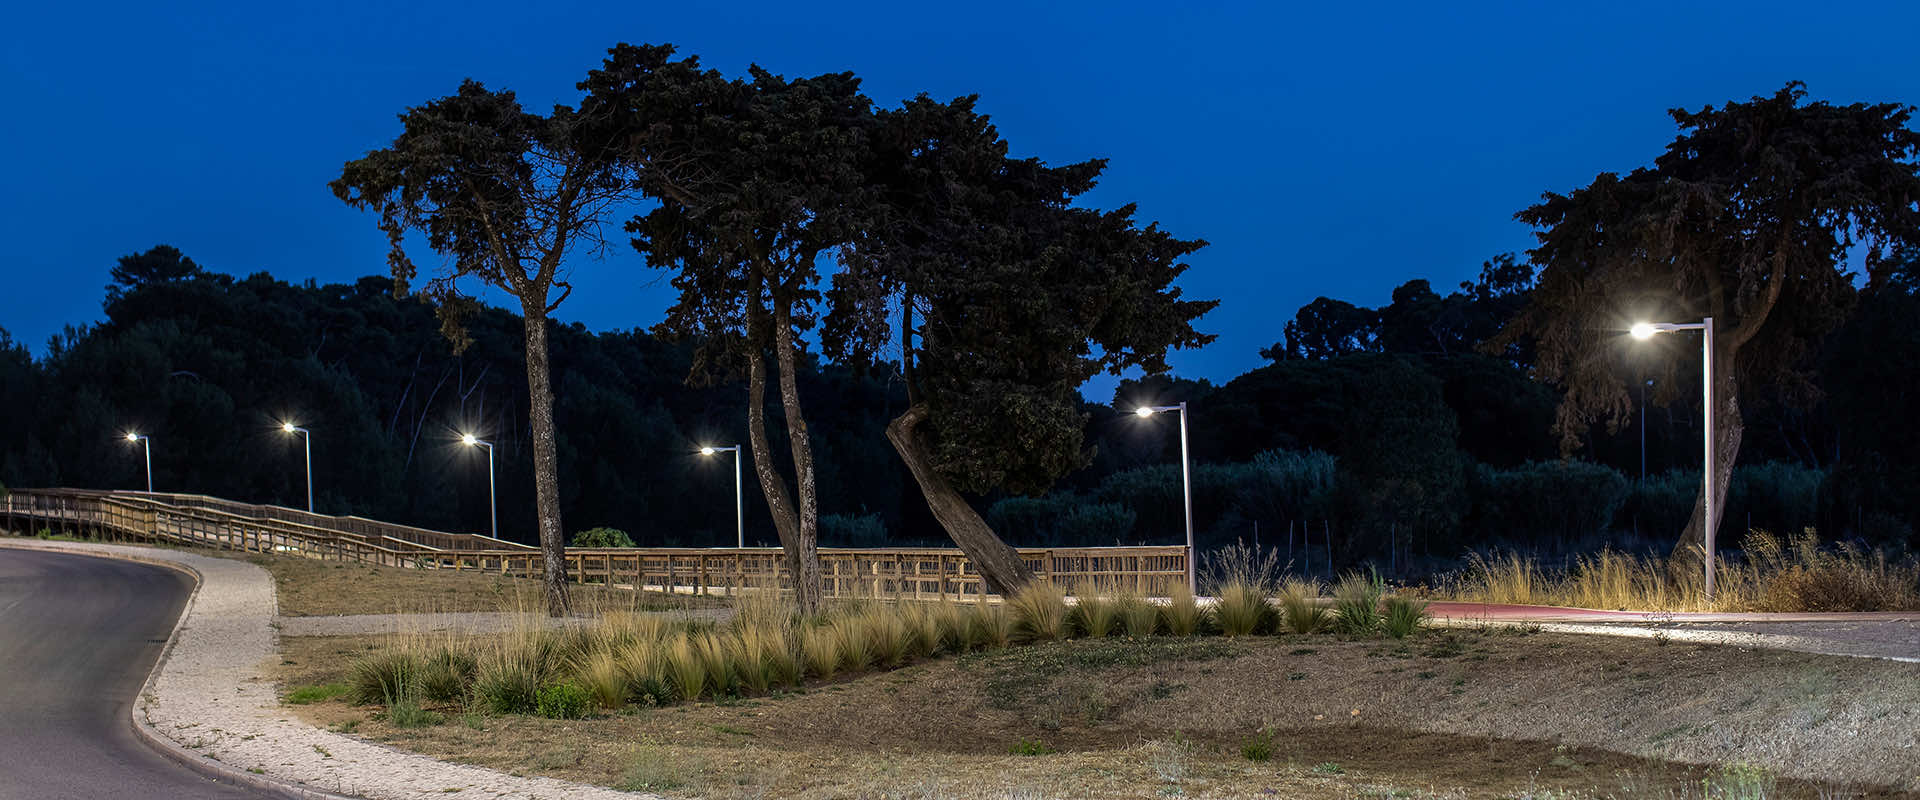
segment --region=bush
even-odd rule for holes
[[[541,689],[551,682],[560,664],[558,648],[554,638],[536,632],[509,633],[506,638],[481,653],[473,686],[474,697],[488,710],[502,714],[524,714],[536,710]]]
[[[609,548],[618,547],[631,548],[637,545],[626,532],[610,527],[597,527],[575,533],[569,545],[570,547],[585,548]]]
[[[1219,594],[1225,587],[1237,584],[1261,591],[1270,591],[1277,584],[1284,570],[1277,549],[1248,546],[1243,542],[1236,543],[1203,555],[1201,561],[1202,585]]]
[[[1619,472],[1605,466],[1579,461],[1530,462],[1511,469],[1498,469],[1476,464],[1467,483],[1470,500],[1470,525],[1477,538],[1531,542],[1575,543],[1604,536],[1628,496],[1629,484]]]
[[[1412,634],[1425,624],[1429,618],[1427,600],[1401,595],[1393,595],[1385,599],[1385,611],[1382,621],[1385,632],[1394,638],[1404,638]]]
[[[588,690],[572,682],[562,682],[544,687],[539,691],[536,709],[539,716],[555,719],[580,719],[585,717],[593,700]]]
[[[1035,581],[1020,590],[1007,600],[1007,605],[1015,624],[1016,631],[1027,641],[1051,641],[1063,638],[1067,631],[1067,607],[1060,588],[1049,583]]]
[[[1319,585],[1311,580],[1290,579],[1283,584],[1279,597],[1282,624],[1288,631],[1298,634],[1314,634],[1327,629],[1331,623],[1329,608],[1318,603]]]
[[[420,663],[418,682],[423,698],[430,702],[443,703],[461,703],[467,698],[468,687],[472,684],[477,666],[476,658],[466,649],[450,645],[446,645],[433,649]]]
[[[991,527],[1005,539],[1035,546],[1087,545],[1127,540],[1131,537],[1138,515],[1122,504],[1096,502],[1069,492],[1049,494],[1041,498],[1012,497],[998,501],[988,508],[986,517]]]
[[[400,649],[390,649],[368,655],[354,662],[349,671],[350,700],[358,705],[384,705],[397,698],[417,696],[421,661],[415,653]]]
[[[883,547],[889,545],[889,536],[881,516],[874,513],[864,515],[830,514],[820,516],[818,520],[820,546],[857,547]]]
[[[1369,577],[1351,573],[1341,580],[1334,592],[1334,629],[1340,633],[1350,635],[1370,635],[1381,628],[1380,602],[1384,591],[1384,586],[1377,576]]]
[[[1221,589],[1215,608],[1215,615],[1223,633],[1228,636],[1242,636],[1255,634],[1268,630],[1272,607],[1265,592],[1244,583],[1232,583]]]
[[[387,704],[386,718],[389,723],[398,728],[406,729],[433,726],[445,721],[444,715],[435,712],[422,709],[415,698],[410,696],[395,697]]]
[[[1240,752],[1244,758],[1250,761],[1263,763],[1271,761],[1274,754],[1275,736],[1272,730],[1268,728],[1260,731],[1242,743]]]

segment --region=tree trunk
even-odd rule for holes
[[[1737,383],[1732,367],[1737,348],[1721,347],[1713,354],[1716,375],[1714,388],[1715,480],[1713,502],[1717,513],[1716,526],[1716,549],[1723,543],[1717,539],[1724,526],[1727,496],[1744,431],[1743,419],[1737,393]],[[1675,561],[1698,566],[1704,546],[1705,493],[1701,493],[1697,498],[1692,514],[1673,551]]]
[[[888,438],[909,468],[919,485],[931,511],[982,576],[988,591],[1007,596],[1034,580],[1034,574],[1015,550],[1000,539],[951,484],[933,468],[930,449],[920,428],[930,413],[924,404],[915,404],[888,425],[886,431]]]
[[[796,513],[785,479],[771,459],[769,440],[766,431],[765,408],[766,358],[757,346],[749,350],[749,381],[748,424],[754,471],[767,502],[790,574],[794,579],[796,604],[803,613],[811,614],[818,608],[820,589],[817,549],[801,537]],[[803,576],[814,575],[811,585]],[[811,592],[805,590],[809,584],[814,588]]]
[[[526,359],[530,403],[529,413],[532,438],[539,539],[544,565],[544,588],[548,614],[553,617],[564,617],[570,614],[565,553],[565,541],[561,515],[557,471],[557,442],[554,424],[546,324],[546,309],[542,302],[523,303]]]
[[[821,598],[823,579],[818,552],[818,512],[816,479],[810,441],[797,386],[797,345],[794,339],[788,299],[776,296],[774,300],[774,316],[775,354],[779,364],[780,393],[795,471],[797,502],[797,528],[793,546],[788,552],[796,594],[796,600],[803,612],[810,613],[818,607]]]

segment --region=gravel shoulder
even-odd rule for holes
[[[637,795],[546,778],[517,777],[478,767],[452,764],[318,729],[296,720],[280,703],[270,668],[277,658],[274,582],[265,569],[241,561],[157,548],[9,539],[0,545],[169,563],[190,569],[202,581],[133,713],[136,721],[179,745],[241,775],[262,775],[294,786],[342,795],[398,800],[448,796],[496,798],[576,798],[633,800]]]

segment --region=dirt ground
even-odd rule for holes
[[[394,729],[370,709],[335,700],[295,707],[309,721],[441,758],[622,788],[701,797],[1688,797],[1881,797],[1920,790],[1920,666],[1867,660],[1503,629],[1428,632],[1408,641],[1345,641],[1329,636],[1080,641],[942,659],[777,696],[644,709],[578,721],[486,716],[446,707],[444,725]],[[283,678],[288,687],[339,682],[353,657],[381,643],[373,637],[284,638]],[[1270,730],[1272,760],[1250,761],[1241,751]]]

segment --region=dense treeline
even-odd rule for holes
[[[1499,259],[1481,281],[1436,299],[1423,281],[1396,290],[1393,305],[1344,315],[1428,332],[1350,335],[1345,352],[1276,345],[1273,362],[1220,385],[1163,376],[1122,383],[1111,405],[1086,404],[1092,463],[1040,497],[973,497],[993,528],[1016,546],[1178,542],[1182,525],[1176,429],[1128,413],[1138,403],[1190,403],[1196,525],[1204,548],[1255,538],[1274,546],[1310,526],[1342,564],[1367,558],[1454,557],[1467,548],[1506,545],[1553,551],[1624,541],[1664,542],[1685,523],[1698,485],[1697,404],[1654,408],[1647,415],[1648,479],[1639,480],[1640,428],[1596,429],[1591,448],[1562,462],[1549,427],[1556,396],[1513,362],[1473,348],[1518,291],[1486,291]],[[118,437],[131,428],[153,436],[156,488],[299,506],[305,479],[296,440],[277,430],[283,419],[311,428],[319,509],[449,529],[484,532],[487,523],[485,455],[456,441],[467,430],[496,441],[502,536],[531,542],[533,526],[518,318],[487,308],[467,320],[474,345],[454,356],[426,303],[394,297],[389,279],[369,276],[349,285],[293,286],[261,273],[240,279],[205,270],[169,247],[123,258],[107,291],[104,323],[66,332],[36,361],[22,344],[0,338],[0,429],[0,482],[15,486],[139,487],[144,481],[138,452]],[[738,442],[744,414],[739,391],[685,386],[692,350],[636,331],[592,333],[573,325],[553,327],[555,391],[565,509],[571,530],[608,526],[630,532],[639,544],[723,545],[733,538],[731,463],[695,454],[699,444]],[[1920,333],[1900,323],[1920,315],[1920,285],[1908,271],[1861,292],[1859,310],[1818,355],[1825,400],[1804,408],[1780,401],[1752,415],[1753,437],[1730,489],[1727,535],[1751,526],[1789,532],[1808,526],[1881,545],[1910,548],[1915,508],[1903,483],[1920,438],[1905,409],[1920,358]],[[804,392],[823,399],[811,422],[820,474],[824,545],[946,544],[882,431],[906,400],[883,368],[859,373],[809,358],[801,374]],[[775,541],[758,492],[745,492],[749,541]],[[1494,318],[1474,332],[1435,336],[1441,321],[1485,314]],[[1287,338],[1310,332],[1325,299],[1301,309]]]

